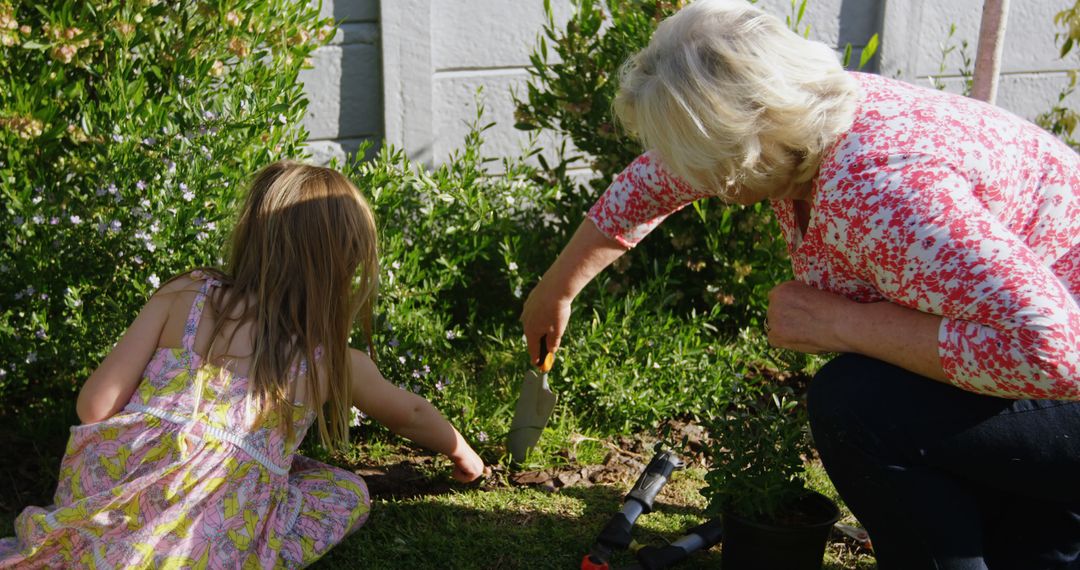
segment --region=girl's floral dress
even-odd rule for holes
[[[16,538],[0,539],[0,568],[293,568],[310,564],[367,520],[370,502],[366,485],[360,476],[296,455],[296,449],[315,417],[313,410],[294,412],[295,442],[286,442],[278,417],[270,417],[258,425],[250,425],[257,414],[248,404],[247,377],[202,362],[192,347],[208,291],[218,283],[208,278],[199,291],[188,316],[181,349],[159,348],[145,370],[141,383],[124,410],[103,422],[73,427],[61,470],[53,507],[28,507],[16,518]]]

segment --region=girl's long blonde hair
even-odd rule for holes
[[[783,198],[797,184],[810,180],[816,173],[825,149],[852,125],[857,101],[857,83],[841,66],[835,53],[827,45],[806,39],[788,29],[781,21],[743,0],[696,0],[661,23],[647,46],[624,64],[614,108],[622,125],[635,134],[648,149],[658,152],[670,170],[700,189],[732,199],[732,192],[749,192],[757,198]]]
[[[373,303],[376,296],[378,276],[376,224],[371,209],[356,187],[342,174],[331,169],[288,161],[271,163],[255,175],[232,236],[227,272],[220,277],[229,294],[216,297],[212,302],[219,317],[212,338],[217,339],[230,315],[242,308],[239,320],[253,322],[253,352],[249,368],[250,391],[262,420],[271,413],[281,419],[289,442],[294,437],[292,421],[294,405],[290,397],[291,380],[298,377],[300,363],[307,363],[305,380],[308,399],[316,407],[319,438],[324,445],[337,445],[347,440],[351,404],[348,344],[350,334],[358,318],[370,353],[374,356],[371,338]]]

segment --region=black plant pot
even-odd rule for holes
[[[721,557],[723,570],[820,570],[826,543],[831,528],[841,515],[839,508],[830,499],[816,492],[810,492],[792,505],[794,512],[801,513],[806,522],[796,525],[787,526],[773,523],[762,523],[729,513],[723,515],[724,534]]]

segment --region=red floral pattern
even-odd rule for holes
[[[791,201],[772,202],[788,245],[797,280],[862,302],[887,301],[944,317],[939,333],[939,351],[950,382],[969,391],[1010,398],[1080,399],[1080,156],[1045,131],[999,108],[978,101],[872,75],[854,73],[863,92],[853,127],[828,150],[814,184],[813,211],[805,235],[798,229]],[[637,243],[666,216],[703,195],[665,171],[656,156],[646,153],[625,169],[588,213],[599,230],[629,247]]]

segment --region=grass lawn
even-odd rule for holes
[[[610,516],[617,511],[632,481],[621,484],[566,488],[554,493],[531,488],[461,489],[442,494],[400,499],[376,499],[368,524],[318,562],[314,568],[427,568],[571,569],[579,566],[580,560]],[[676,473],[657,499],[655,512],[642,516],[635,527],[635,539],[642,544],[663,544],[680,536],[683,530],[703,522],[705,501],[697,491],[703,484],[704,469],[696,468]],[[876,569],[871,556],[834,537],[828,548],[824,569]],[[696,554],[677,568],[718,568],[721,552],[717,546],[710,551]],[[836,496],[820,468],[814,469],[811,485],[829,495]],[[625,554],[615,560],[615,568],[633,562],[632,555]],[[855,523],[848,515],[847,523]]]
[[[447,463],[402,445],[374,440],[336,457],[318,457],[364,473],[375,495],[372,514],[367,524],[313,566],[322,569],[366,568],[565,569],[578,568],[581,559],[611,515],[620,509],[621,502],[640,470],[629,467],[618,479],[590,486],[571,485],[554,492],[510,484],[502,468],[481,486],[465,486],[450,482]],[[705,469],[699,465],[676,473],[658,497],[654,512],[640,517],[633,533],[638,543],[661,545],[680,536],[685,529],[704,522],[705,499],[697,492],[704,484]],[[25,462],[21,470],[12,462],[0,470],[6,479],[24,479],[20,494],[5,488],[0,505],[0,537],[13,535],[12,523],[17,511],[28,504],[44,504],[55,485],[55,458],[43,453],[36,461]],[[577,440],[555,430],[545,435],[577,443],[568,445],[577,451],[572,457],[546,456],[536,467],[601,463],[608,442],[592,438]],[[827,551],[824,569],[875,569],[873,557],[834,533]],[[836,493],[820,465],[810,465],[808,485],[837,501]],[[709,552],[700,552],[676,568],[717,568],[720,560],[719,546]],[[625,553],[614,561],[616,568],[634,562],[633,556]],[[27,448],[19,456],[29,459],[35,456]],[[850,515],[840,522],[856,524]],[[36,470],[25,469],[40,462]]]

